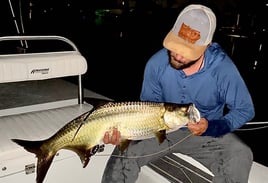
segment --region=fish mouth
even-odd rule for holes
[[[199,122],[201,117],[200,118],[200,113],[198,109],[196,108],[194,104],[191,104],[188,109],[188,112],[190,121],[195,123]]]

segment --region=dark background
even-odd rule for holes
[[[139,99],[144,67],[147,61],[152,54],[162,47],[163,38],[172,27],[180,10],[190,3],[198,3],[206,5],[213,9],[217,17],[217,26],[214,41],[220,43],[236,64],[247,84],[252,95],[256,110],[256,117],[250,122],[267,122],[268,118],[266,115],[268,99],[267,78],[268,65],[267,54],[267,1],[261,0],[248,2],[240,0],[202,1],[172,0],[131,0],[127,1],[119,0],[2,0],[0,4],[0,36],[21,35],[57,35],[67,37],[75,43],[88,62],[88,71],[84,77],[84,87],[116,100],[135,100]],[[268,136],[267,123],[254,125],[246,125],[235,132],[252,147],[256,161],[268,166],[267,148],[264,143]],[[16,44],[17,50],[31,51],[37,48],[32,44],[24,45]],[[52,45],[48,44],[43,46],[48,48]],[[1,47],[1,51],[9,47]]]

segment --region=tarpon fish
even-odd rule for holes
[[[156,137],[160,145],[166,138],[166,133],[176,130],[186,125],[190,122],[198,122],[200,119],[200,114],[193,104],[182,104],[160,103],[140,101],[122,102],[107,101],[87,98],[87,103],[92,104],[93,108],[89,111],[74,119],[61,128],[53,135],[45,140],[33,141],[18,139],[11,139],[16,143],[21,146],[27,151],[35,154],[37,158],[37,170],[36,183],[42,183],[52,162],[54,157],[59,150],[63,149],[67,149],[75,152],[80,158],[84,168],[86,167],[90,159],[95,153],[104,149],[103,138],[106,131],[112,133],[113,129],[116,128],[120,131],[121,137],[121,143],[119,147],[121,151],[125,150],[131,140],[141,140]]]

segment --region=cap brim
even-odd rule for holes
[[[164,47],[171,51],[172,51],[181,55],[185,58],[186,58],[190,60],[195,60],[199,58],[204,52],[207,46],[208,45],[200,46],[192,44],[189,43],[177,36],[171,31],[170,31],[165,38],[163,42]]]

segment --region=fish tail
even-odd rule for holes
[[[54,153],[46,151],[47,152],[42,151],[41,147],[44,142],[45,141],[31,141],[16,139],[12,139],[12,141],[23,147],[27,151],[35,154],[38,160],[37,161],[37,170],[36,175],[37,173],[36,179],[36,183],[41,183],[43,182],[49,168],[56,154],[56,152]]]
[[[37,166],[37,170],[36,183],[42,183],[45,177],[52,162],[54,158],[56,153],[48,156],[46,156],[40,155],[42,156],[37,156],[38,160]]]
[[[11,139],[12,141],[21,146],[25,148],[24,149],[28,151],[29,152],[36,154],[36,155],[41,153],[41,148],[40,148],[43,143],[43,141],[32,141],[17,139]]]

